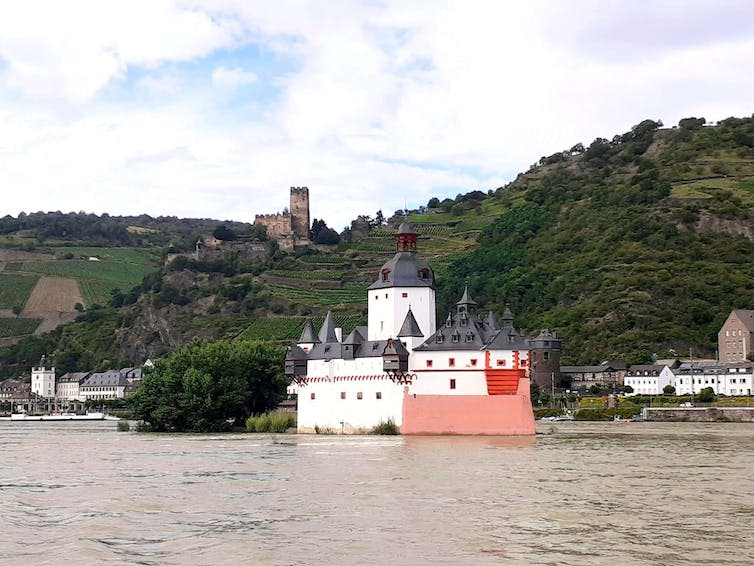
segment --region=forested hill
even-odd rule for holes
[[[104,303],[90,300],[75,322],[0,344],[0,376],[25,375],[42,354],[53,354],[59,372],[141,364],[147,357],[162,356],[195,337],[214,339],[255,338],[286,343],[298,336],[307,318],[321,320],[329,309],[346,332],[365,321],[366,289],[394,248],[395,227],[408,216],[421,234],[420,251],[438,273],[438,316],[441,320],[461,295],[465,283],[480,306],[500,314],[508,303],[516,316],[516,324],[533,333],[545,328],[559,332],[565,343],[564,363],[595,363],[612,357],[640,363],[672,353],[715,356],[716,332],[732,308],[754,308],[754,118],[728,118],[713,126],[690,117],[671,129],[647,119],[626,133],[544,157],[510,184],[496,190],[474,191],[441,201],[435,197],[418,210],[397,212],[392,218],[359,216],[342,235],[338,246],[285,253],[277,249],[265,260],[245,262],[229,253],[217,261],[195,261],[185,256],[165,265],[128,292],[108,281],[113,293]],[[139,217],[104,220],[102,234],[88,232],[85,218],[53,212],[53,228],[40,216],[7,217],[0,222],[0,241],[6,247],[21,239],[28,246],[72,237],[90,245],[100,238],[108,245],[124,244],[142,246],[108,253],[132,261],[148,250],[191,249],[198,228],[208,233],[218,222]],[[11,288],[13,297],[27,296],[37,263],[19,257],[3,266],[6,283],[27,282],[27,289]],[[85,269],[88,277],[101,276],[109,256],[78,247],[69,269]],[[30,320],[4,314],[8,329]],[[104,260],[91,265],[85,257],[95,254]],[[253,228],[239,225],[230,227],[245,234]],[[61,258],[47,258],[58,267]]]
[[[754,214],[754,119],[730,118],[708,127],[703,120],[690,118],[669,130],[648,119],[613,140],[597,139],[586,148],[579,144],[566,151],[545,157],[513,183],[498,190],[494,198],[507,206],[505,212],[481,232],[478,249],[450,264],[441,296],[447,306],[467,280],[476,299],[499,309],[508,301],[521,323],[529,329],[546,328],[558,331],[566,343],[566,359],[575,363],[593,363],[606,358],[626,358],[633,362],[648,361],[654,352],[664,358],[670,349],[682,354],[693,348],[697,355],[715,355],[717,332],[732,308],[754,308]]]

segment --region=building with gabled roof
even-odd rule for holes
[[[719,361],[724,363],[741,362],[746,361],[749,354],[754,348],[754,310],[734,309],[731,312],[718,333],[718,343]]]
[[[394,421],[403,434],[495,434],[534,435],[534,422],[529,392],[529,349],[525,335],[514,328],[512,312],[507,307],[499,327],[492,312],[481,318],[477,312],[477,305],[466,288],[455,308],[439,328],[435,323],[435,278],[432,269],[417,253],[418,233],[405,221],[396,233],[396,254],[381,267],[374,282],[368,289],[368,326],[356,328],[342,341],[329,312],[318,333],[307,323],[297,344],[289,348],[286,357],[286,372],[296,383],[298,391],[298,431],[303,432],[322,430],[345,433],[367,431],[381,422]]]

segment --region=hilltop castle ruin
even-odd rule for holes
[[[310,236],[309,193],[308,187],[290,187],[290,208],[280,213],[272,214],[256,215],[254,224],[266,226],[268,236],[271,240],[275,240],[282,251],[292,251],[296,247],[307,246],[311,244]]]

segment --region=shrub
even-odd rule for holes
[[[267,433],[265,432],[280,433],[284,433],[290,428],[294,428],[297,424],[295,414],[283,411],[274,411],[255,416],[249,417],[246,422],[246,428],[248,432]]]
[[[372,434],[381,435],[399,435],[399,430],[393,419],[390,418],[386,421],[380,421],[372,430]]]
[[[128,432],[131,430],[130,423],[126,420],[119,420],[117,423],[117,430],[120,432]]]

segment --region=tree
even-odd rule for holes
[[[676,389],[673,385],[669,384],[663,388],[663,394],[668,395],[675,395],[676,393]]]
[[[430,209],[438,208],[440,206],[440,202],[438,198],[437,197],[433,197],[428,201],[427,206],[427,208]]]
[[[23,311],[23,307],[20,305],[13,305],[12,309],[12,313],[18,318],[22,311]]]
[[[202,432],[227,430],[231,423],[241,426],[248,417],[274,408],[284,396],[287,383],[282,373],[284,351],[282,347],[251,341],[226,342],[220,341],[212,343],[197,341],[176,351],[168,358],[157,363],[153,371],[145,376],[139,388],[128,401],[137,418],[145,422],[153,431]]]
[[[222,223],[213,230],[212,234],[216,239],[226,241],[230,241],[234,240],[238,237],[233,230]]]
[[[716,396],[712,387],[706,387],[701,390],[697,396],[697,401],[704,403],[710,403],[714,401]]]

